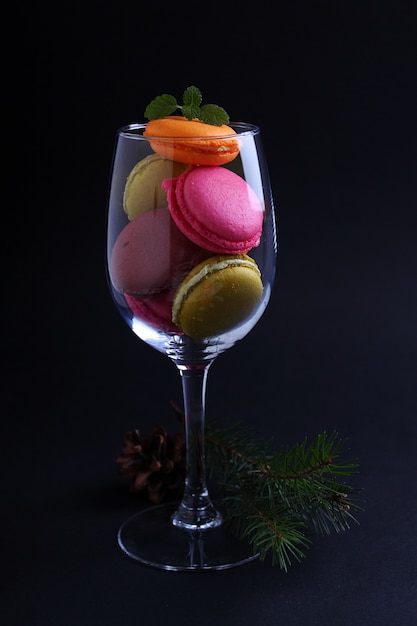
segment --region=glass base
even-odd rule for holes
[[[121,527],[118,533],[118,544],[126,555],[143,564],[161,569],[175,571],[208,571],[228,569],[249,563],[257,559],[259,555],[253,553],[249,544],[238,540],[232,536],[221,526],[213,529],[202,531],[188,531],[176,528],[171,522],[171,518],[180,504],[175,503],[156,506],[139,513],[128,519]]]

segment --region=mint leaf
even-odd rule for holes
[[[184,91],[183,96],[183,104],[192,108],[199,108],[201,104],[202,100],[202,95],[199,89],[194,86],[190,86]]]
[[[183,96],[183,105],[181,109],[183,116],[190,120],[194,119],[199,117],[200,110],[200,106],[202,99],[202,94],[198,88],[194,86],[190,86],[184,91]]]
[[[191,106],[183,105],[181,108],[183,116],[187,118],[188,120],[192,120],[195,118],[199,118],[200,114],[200,108],[197,106]]]
[[[206,104],[208,105],[203,105],[200,109],[199,119],[204,122],[208,124],[221,126],[221,125],[229,123],[229,117],[226,111],[221,107],[217,105],[211,104]]]
[[[174,96],[164,94],[156,97],[149,103],[145,110],[144,115],[147,119],[152,120],[168,116],[180,109],[182,114],[186,119],[191,120],[196,118],[205,123],[218,126],[229,123],[229,116],[223,108],[217,105],[209,104],[201,106],[202,99],[202,95],[199,89],[194,86],[190,86],[183,92],[183,105],[179,104]]]
[[[167,116],[171,114],[178,108],[180,108],[176,100],[173,96],[166,94],[162,94],[164,95],[158,96],[151,101],[146,108],[144,114],[145,117],[150,120],[161,118]]]

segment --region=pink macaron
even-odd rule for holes
[[[192,166],[177,178],[163,180],[162,187],[167,193],[168,203],[173,219],[181,231],[198,246],[217,253],[224,254],[246,253],[251,249],[259,245],[263,222],[264,212],[262,204],[255,192],[242,177],[224,167]]]
[[[133,295],[152,295],[176,286],[191,269],[204,258],[207,257],[207,253],[192,242],[178,229],[171,216],[169,209],[165,207],[151,210],[137,216],[124,227],[116,240],[112,251],[110,263],[110,277],[114,286],[118,291]]]
[[[125,294],[125,299],[128,306],[131,311],[136,318],[158,330],[169,333],[184,334],[172,320],[172,306],[176,290],[169,290],[155,296],[147,297],[138,297]]]

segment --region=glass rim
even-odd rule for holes
[[[151,141],[165,141],[169,142],[176,141],[206,141],[214,139],[223,140],[232,140],[246,135],[253,136],[260,133],[260,129],[258,125],[245,122],[235,122],[231,121],[227,125],[234,130],[236,134],[202,136],[198,135],[184,136],[144,136],[143,133],[146,127],[147,123],[133,123],[122,126],[117,131],[117,135],[133,139]]]

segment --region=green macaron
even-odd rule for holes
[[[173,303],[173,322],[187,335],[196,340],[200,340],[221,335],[244,323],[255,310],[262,296],[263,288],[259,269],[255,261],[247,255],[219,255],[211,257],[197,265],[183,280],[177,290]]]

